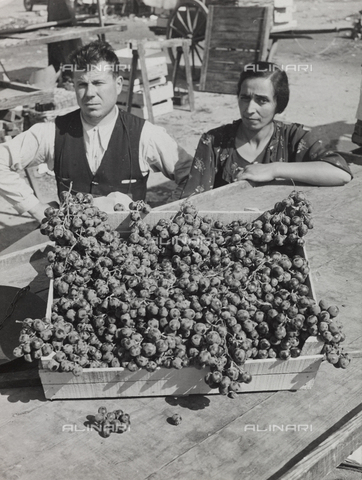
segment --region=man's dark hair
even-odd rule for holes
[[[87,70],[90,65],[97,65],[99,62],[104,61],[113,66],[112,71],[114,77],[118,77],[121,72],[119,59],[109,43],[104,41],[94,41],[80,47],[70,54],[69,58],[69,62],[75,66],[79,70]]]
[[[239,79],[237,89],[237,96],[239,97],[242,83],[249,78],[270,78],[274,89],[274,94],[276,102],[276,113],[282,113],[286,107],[289,101],[289,87],[288,78],[286,72],[277,65],[271,62],[260,61],[251,64],[245,65]]]

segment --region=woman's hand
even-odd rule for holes
[[[256,163],[248,165],[237,174],[237,181],[242,180],[247,180],[257,182],[272,182],[275,178],[275,164],[271,163],[267,164]]]

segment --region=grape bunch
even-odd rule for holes
[[[108,412],[106,407],[102,406],[98,408],[98,412],[94,417],[94,422],[99,429],[100,429],[100,433],[104,438],[108,438],[112,433],[123,433],[130,430],[130,414],[125,413],[121,410],[115,410],[111,412]]]
[[[152,209],[150,205],[146,203],[142,200],[139,200],[131,202],[129,206],[130,210],[141,212],[146,213],[144,214],[150,213],[150,212]]]
[[[337,318],[338,308],[322,301],[318,304],[312,299],[308,279],[310,268],[302,252],[306,233],[312,228],[311,205],[302,193],[293,191],[289,196],[252,222],[237,220],[227,224],[201,215],[190,202],[185,201],[172,219],[160,219],[155,226],[148,225],[140,216],[147,206],[142,202],[135,202],[130,213],[130,235],[125,239],[107,223],[107,215],[93,206],[91,196],[65,194],[60,209],[48,209],[40,230],[56,243],[48,255],[47,275],[54,280],[55,297],[50,319],[25,319],[16,353],[29,361],[52,354],[47,367],[53,371],[70,371],[79,376],[84,368],[124,367],[133,372],[141,368],[152,372],[161,367],[181,369],[190,365],[209,370],[204,379],[210,387],[232,398],[240,391],[242,383],[249,383],[252,379],[245,362],[249,359],[279,358],[285,360],[300,355],[305,340],[311,335],[323,338],[326,357],[334,366],[345,368],[350,361],[340,345],[345,339],[341,324]]]
[[[133,211],[141,212],[145,214],[149,213],[152,209],[150,205],[146,203],[142,200],[136,200],[138,201],[134,201],[129,204],[129,209]],[[124,205],[120,203],[118,203],[113,206],[114,211],[125,211],[126,209]]]
[[[177,413],[175,414],[173,414],[171,418],[170,416],[170,421],[173,425],[177,426],[181,424],[182,420],[182,418],[179,413],[178,415]]]

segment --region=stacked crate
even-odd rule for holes
[[[277,25],[285,24],[289,24],[293,23],[293,15],[294,9],[293,0],[274,0],[274,24]]]
[[[165,55],[160,52],[155,54],[147,55],[145,59],[146,61],[147,76],[150,86],[150,92],[153,114],[154,117],[173,111],[173,103],[172,99],[174,95],[172,82],[167,81],[168,68]],[[116,53],[121,63],[121,73],[123,77],[123,87],[117,102],[121,108],[126,109],[129,90],[129,86],[132,60],[132,49],[128,48],[117,50]],[[131,113],[143,118],[147,119],[149,115],[147,109],[141,69],[139,59],[133,88]]]
[[[0,111],[0,143],[2,143],[9,140],[23,131],[23,127],[24,119],[22,115],[22,108],[17,107],[12,109]]]

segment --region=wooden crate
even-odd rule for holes
[[[273,13],[274,17],[274,23],[277,24],[283,24],[288,23],[293,21],[293,17],[294,7],[293,0],[274,0],[274,9]]]
[[[173,395],[180,396],[192,394],[218,394],[218,390],[212,389],[205,383],[204,378],[208,371],[208,367],[199,369],[193,366],[184,368],[180,370],[162,367],[151,373],[143,369],[133,372],[123,368],[85,368],[80,376],[75,376],[71,373],[63,372],[50,372],[46,367],[52,356],[41,358],[39,374],[46,399],[87,398],[100,398],[146,396],[164,396]],[[322,353],[323,343],[315,337],[309,337],[305,343],[300,357],[286,360],[274,359],[248,359],[245,364],[245,370],[251,374],[253,378],[251,384],[242,384],[240,392],[249,392],[311,389],[324,356]],[[237,219],[242,219],[248,222],[260,216],[262,212],[255,210],[237,212],[199,212],[217,219],[221,219],[225,224]],[[109,215],[108,223],[126,236],[128,233],[129,215],[126,211]],[[153,211],[144,218],[151,226],[155,225],[160,218],[172,218],[176,212]],[[53,299],[52,283],[50,284],[46,316],[50,316]],[[311,296],[316,299],[311,274],[305,283],[310,287]],[[307,258],[306,249],[301,247],[297,253]]]
[[[157,53],[156,54],[152,54],[145,57],[146,66],[147,72],[147,76],[149,81],[168,75],[167,61],[165,55]],[[124,49],[120,49],[115,52],[117,55],[120,62],[121,69],[120,73],[124,79],[129,79],[130,75],[132,60],[132,49],[128,48]],[[135,79],[142,79],[142,75],[140,63],[138,59],[136,74]]]
[[[236,95],[237,85],[243,66],[249,63],[266,60],[268,53],[269,36],[272,24],[272,6],[232,6],[210,5],[207,20],[205,39],[205,48],[201,71],[199,91]]]
[[[150,88],[150,96],[152,105],[160,103],[170,99],[173,97],[174,93],[172,82],[169,81],[162,85],[158,85]],[[132,98],[132,106],[141,107],[146,106],[146,102],[145,95],[143,87],[139,87],[141,88],[134,92]],[[128,95],[128,88],[124,88],[118,96],[117,103],[126,104]]]

